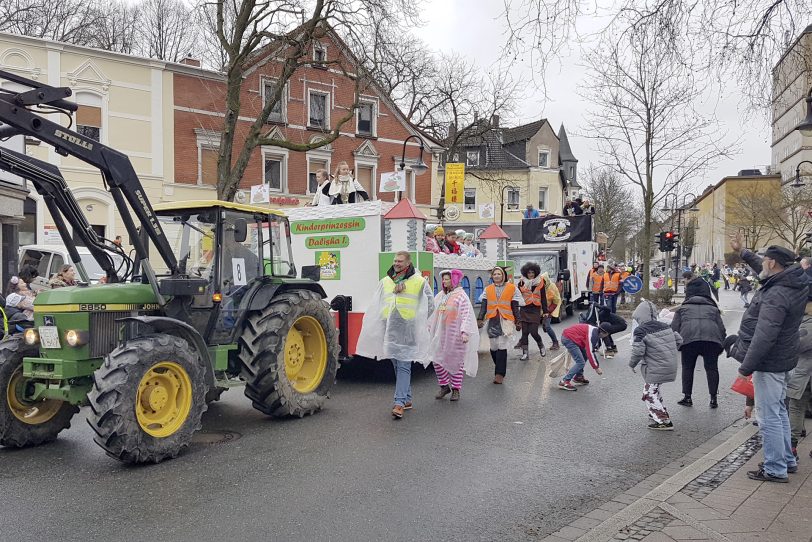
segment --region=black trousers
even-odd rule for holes
[[[500,350],[490,350],[491,356],[495,364],[495,375],[499,375],[506,376],[507,358],[507,350],[502,349]]]
[[[519,343],[522,347],[527,347],[529,343],[528,338],[531,335],[539,347],[543,344],[542,339],[538,331],[539,327],[539,323],[534,323],[523,321],[521,323],[521,337]]]
[[[713,342],[703,341],[697,341],[682,346],[681,351],[682,375],[682,392],[686,395],[691,395],[692,393],[694,374],[696,363],[699,356],[702,356],[707,379],[709,393],[712,397],[717,395],[719,383],[718,358],[722,349],[721,345]]]

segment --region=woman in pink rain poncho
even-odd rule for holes
[[[467,293],[459,286],[463,276],[461,271],[456,269],[441,271],[442,289],[435,297],[435,311],[429,319],[429,330],[431,335],[430,354],[437,376],[440,388],[435,398],[442,399],[450,393],[452,402],[459,400],[464,372],[471,376],[475,376],[478,368],[478,354],[479,332],[472,305]]]

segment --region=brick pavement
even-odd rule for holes
[[[544,539],[543,542],[607,542],[622,541],[673,542],[713,540],[744,542],[812,542],[812,460],[809,456],[812,445],[812,437],[802,441],[798,449],[801,458],[798,474],[790,474],[790,482],[786,484],[752,481],[747,478],[746,471],[755,470],[762,459],[757,428],[748,423],[739,421],[709,441],[613,499]]]

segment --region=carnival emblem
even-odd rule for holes
[[[568,240],[571,236],[570,229],[570,221],[565,218],[559,218],[557,219],[552,219],[545,222],[543,236],[546,241],[559,242]]]

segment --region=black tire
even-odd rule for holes
[[[23,422],[14,414],[9,400],[10,384],[13,378],[22,368],[24,357],[37,357],[39,354],[37,346],[29,346],[24,343],[21,336],[17,335],[8,337],[0,342],[0,407],[0,445],[10,447],[20,448],[39,445],[54,441],[60,432],[70,427],[71,418],[80,409],[76,406],[63,402],[58,406],[54,400],[47,402],[54,408],[58,408],[54,415],[42,423],[35,424]]]
[[[242,368],[242,377],[246,382],[245,395],[250,399],[257,410],[274,417],[303,416],[317,412],[322,408],[335,381],[339,363],[339,347],[335,322],[327,304],[318,294],[307,290],[295,290],[280,294],[264,309],[250,313],[238,343],[238,355]],[[295,389],[285,370],[285,342],[291,328],[298,319],[307,316],[317,320],[325,334],[327,359],[324,374],[316,389],[308,393],[301,393]]]
[[[91,408],[88,423],[96,434],[93,439],[110,456],[126,463],[156,463],[176,456],[189,445],[194,432],[201,428],[201,418],[207,407],[206,400],[205,371],[199,357],[186,341],[173,335],[155,334],[131,340],[114,350],[105,359],[105,363],[93,374],[94,385],[88,396]],[[172,434],[160,437],[149,434],[140,424],[136,413],[138,390],[144,376],[156,365],[164,362],[171,362],[183,368],[190,381],[191,405],[184,421]]]
[[[574,308],[572,303],[568,303],[565,307],[565,312],[567,317],[569,317],[573,316],[574,312]]]

